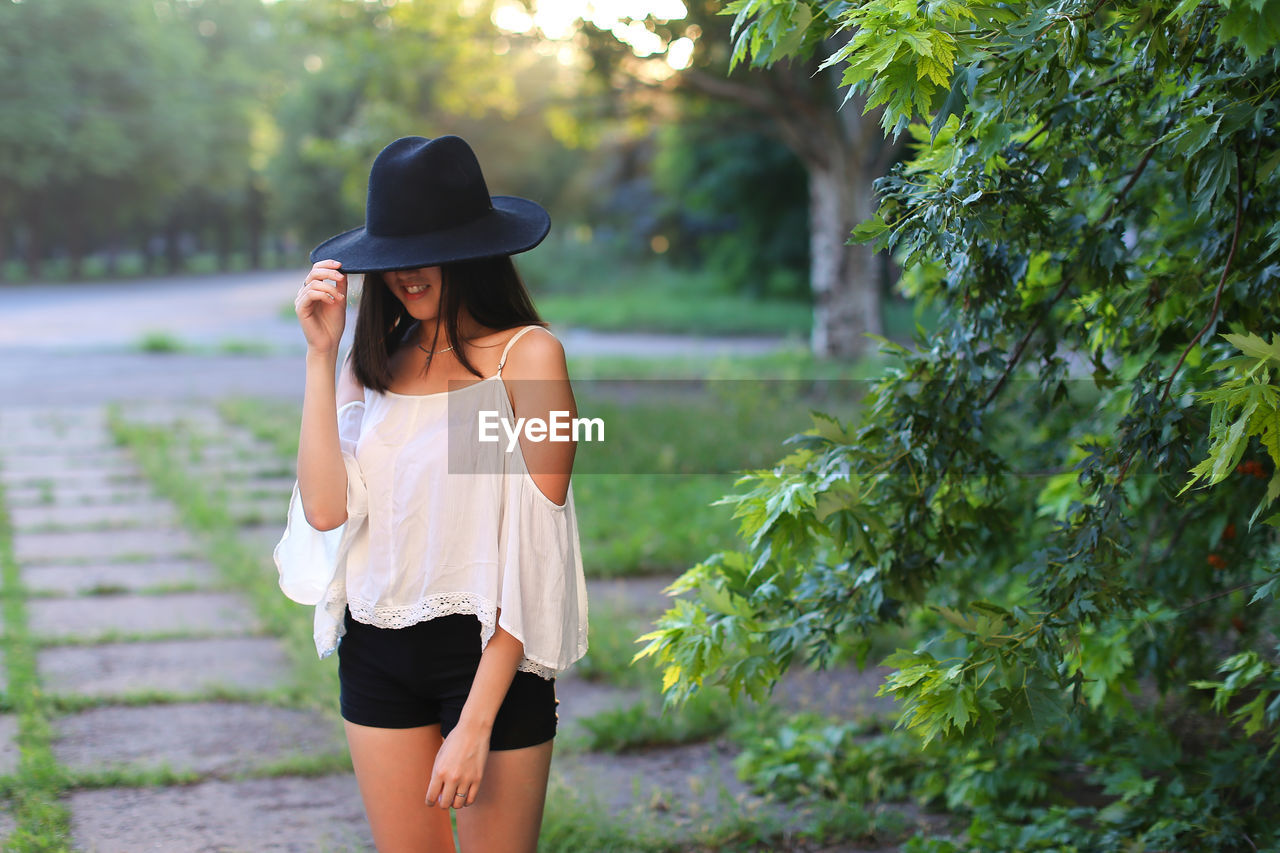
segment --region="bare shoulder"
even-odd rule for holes
[[[503,376],[514,379],[569,379],[564,348],[560,341],[544,327],[536,327],[526,332],[511,346],[503,370]],[[508,341],[521,332],[517,331],[510,336]]]

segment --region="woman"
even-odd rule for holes
[[[462,853],[536,851],[557,719],[554,676],[586,653],[587,604],[570,478],[576,445],[569,441],[479,442],[475,422],[486,411],[510,422],[576,410],[561,346],[538,316],[509,256],[536,247],[550,228],[546,211],[530,200],[489,195],[474,155],[463,139],[450,137],[397,139],[380,153],[371,168],[365,225],[318,246],[294,306],[307,341],[306,380],[295,487],[288,526],[275,554],[285,594],[316,607],[315,640],[321,658],[338,650],[341,710],[356,777],[380,853],[455,851],[449,809],[455,809]],[[345,322],[348,273],[365,273],[352,347],[334,387],[338,348]]]

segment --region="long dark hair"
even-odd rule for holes
[[[440,298],[440,315],[443,319],[448,343],[463,366],[477,376],[483,378],[481,373],[468,359],[458,334],[458,317],[464,306],[475,321],[486,327],[501,330],[528,324],[548,325],[538,314],[524,283],[509,256],[491,258],[441,265],[442,288]],[[361,385],[378,392],[387,392],[391,383],[390,356],[403,344],[415,321],[399,299],[393,294],[380,273],[366,273],[360,297],[351,356],[354,376]],[[436,352],[440,327],[438,323],[429,350]]]

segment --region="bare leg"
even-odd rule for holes
[[[477,797],[472,805],[456,810],[458,835],[462,853],[536,853],[548,783],[554,738],[544,743],[522,749],[490,751]]]
[[[403,729],[368,727],[344,721],[355,773],[378,853],[456,853],[449,812],[425,804],[425,798],[437,752],[442,742],[439,724]]]

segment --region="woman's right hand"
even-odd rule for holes
[[[295,311],[299,319],[309,350],[336,353],[345,327],[347,278],[339,269],[340,263],[335,260],[322,260],[313,265],[295,299]]]

